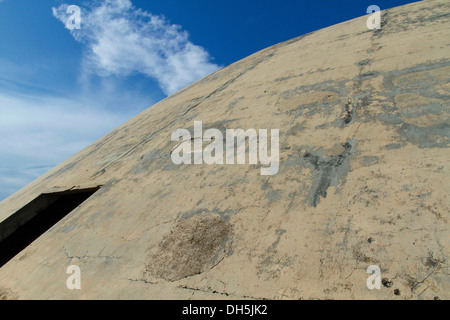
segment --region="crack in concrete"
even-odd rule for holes
[[[147,284],[158,284],[158,282],[154,282],[143,279],[135,279],[127,278],[126,280],[133,282],[141,282]]]
[[[436,268],[432,270],[423,280],[419,281],[415,281],[415,283],[411,288],[411,294],[414,294],[414,290],[421,284],[425,282],[436,270]]]
[[[231,296],[243,299],[263,300],[270,300],[267,298],[256,297],[245,295],[239,295],[235,293],[222,292],[220,291],[214,290],[210,287],[206,288],[202,288],[190,287],[186,285],[179,285],[178,288],[188,290],[201,292],[206,293],[217,294],[227,296]]]
[[[63,247],[66,257],[71,260],[76,258],[77,259],[82,260],[80,259],[94,258],[113,259],[120,259],[123,257],[121,256],[114,256],[104,255],[102,256],[101,254],[105,248],[103,248],[99,254],[95,256],[96,255],[87,255],[88,251],[87,249],[85,254],[81,256],[74,255],[70,256],[68,250],[64,247]]]

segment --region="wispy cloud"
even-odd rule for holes
[[[81,9],[81,29],[75,29],[69,30],[75,39],[87,46],[86,64],[89,70],[101,76],[116,75],[126,76],[131,74],[140,73],[157,80],[164,93],[169,95],[191,83],[217,70],[219,66],[211,62],[211,58],[205,49],[190,42],[188,33],[179,26],[170,23],[163,17],[135,8],[130,0],[108,0],[104,1],[94,1],[87,7]],[[53,8],[53,15],[65,24],[72,13],[67,13],[68,5],[64,4],[57,8]]]
[[[0,126],[0,201],[11,194],[32,181],[62,161],[68,158],[122,123],[125,119],[130,118],[132,114],[125,115],[101,108],[88,106],[83,101],[70,98],[58,98],[50,96],[34,95],[13,95],[0,92],[0,105],[1,109]]]
[[[162,92],[168,95],[218,69],[205,49],[190,42],[188,33],[179,26],[171,24],[164,18],[136,8],[129,0],[114,0],[98,1],[90,1],[81,11],[81,30],[70,30],[74,38],[85,46],[85,52],[78,70],[78,79],[71,82],[60,76],[55,65],[41,60],[19,63],[0,58],[0,167],[0,201],[7,197],[138,113],[163,97]],[[53,8],[53,15],[65,24],[71,13],[67,13],[68,4]],[[48,86],[49,80],[61,79],[64,85]]]

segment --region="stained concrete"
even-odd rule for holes
[[[419,299],[450,298],[449,266],[449,190],[450,4],[444,0],[430,0],[382,11],[382,30],[368,30],[364,16],[267,48],[212,74],[154,105],[38,179],[0,204],[0,224],[41,194],[102,186],[97,192],[0,269],[0,299],[130,299]],[[275,176],[260,176],[258,165],[173,165],[169,154],[177,143],[170,141],[171,133],[178,128],[192,130],[194,121],[202,121],[204,128],[233,129],[280,129],[280,169]],[[78,265],[81,271],[82,290],[69,290],[66,286],[68,265]],[[381,267],[383,283],[381,290],[369,290],[366,284],[370,264]]]

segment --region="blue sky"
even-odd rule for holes
[[[88,0],[0,0],[0,201],[7,197],[143,110],[187,85],[223,67],[271,45],[366,14],[367,6],[375,4],[383,10],[415,1],[389,0],[328,1],[252,0],[243,1],[191,0],[108,0],[104,1]],[[67,29],[65,25],[69,15],[66,7],[70,5],[78,5],[81,10],[81,29]]]

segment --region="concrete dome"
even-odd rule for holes
[[[364,16],[265,49],[212,74],[149,108],[4,201],[0,203],[0,241],[6,242],[29,220],[71,202],[70,212],[46,232],[5,261],[0,270],[0,299],[232,299],[255,298],[282,299],[415,299],[450,298],[448,261],[449,251],[449,100],[450,94],[449,1],[434,0],[415,3],[381,12],[381,30],[368,30]],[[195,122],[201,122],[203,133],[209,129],[222,132],[224,140],[228,129],[254,129],[261,145],[261,129],[272,135],[279,129],[278,169],[270,174],[260,174],[265,163],[221,164],[174,164],[172,154],[181,141],[172,141],[171,136],[179,127],[193,134]],[[69,265],[77,265],[81,271],[81,290],[69,290],[66,285]],[[373,265],[380,268],[382,281],[381,289],[369,290],[367,268]],[[210,140],[200,137],[203,153]],[[195,135],[186,142],[196,144]]]

